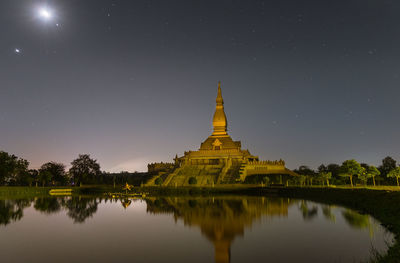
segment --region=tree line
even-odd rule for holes
[[[307,166],[303,165],[293,171],[300,175],[294,179],[295,183],[301,186],[310,185],[325,185],[329,186],[330,184],[339,185],[349,184],[352,188],[355,185],[395,185],[400,186],[400,168],[392,157],[388,156],[383,159],[381,165],[377,167],[364,163],[359,163],[353,159],[344,161],[341,165],[335,164],[330,164],[326,165],[322,164],[315,171]]]
[[[0,151],[0,185],[15,186],[76,186],[84,184],[124,184],[127,182],[131,184],[139,185],[146,180],[145,174],[136,172],[134,173],[123,172],[119,173],[108,173],[100,171],[100,166],[98,162],[87,154],[81,154],[71,162],[71,167],[68,171],[63,163],[51,161],[44,164],[38,169],[29,169],[29,163],[28,161],[3,151]]]
[[[48,162],[44,164],[38,169],[29,169],[29,162],[12,154],[0,150],[0,185],[19,186],[58,186],[90,184],[98,184],[119,185],[127,183],[138,186],[145,182],[152,176],[147,173],[131,173],[127,172],[113,173],[102,172],[100,169],[100,164],[88,154],[81,154],[71,162],[71,167],[67,172],[66,167],[63,163],[53,162]],[[300,175],[292,178],[290,183],[302,186],[311,185],[344,185],[349,184],[353,187],[355,185],[395,185],[400,186],[400,168],[397,163],[393,158],[388,156],[382,160],[382,164],[377,167],[363,163],[359,163],[354,159],[344,161],[341,165],[335,164],[321,165],[315,170],[303,165],[293,171]]]

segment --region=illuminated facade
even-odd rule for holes
[[[162,173],[148,182],[153,185],[158,177],[158,183],[167,186],[182,186],[192,184],[204,186],[218,184],[230,184],[243,182],[247,176],[259,174],[280,174],[295,175],[293,172],[285,168],[285,164],[283,160],[275,161],[259,161],[258,156],[251,155],[249,151],[241,148],[241,142],[232,140],[227,131],[227,119],[224,110],[224,104],[221,91],[220,83],[218,83],[218,91],[216,101],[216,107],[212,122],[213,126],[213,132],[200,146],[199,150],[184,152],[184,155],[180,157],[176,156],[175,160],[175,168],[173,172],[169,173]],[[196,178],[189,182],[191,177]]]

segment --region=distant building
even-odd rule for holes
[[[254,175],[296,175],[295,173],[285,168],[285,163],[283,160],[273,161],[260,161],[258,157],[251,155],[249,151],[241,149],[241,141],[233,141],[227,132],[227,119],[224,110],[224,104],[221,91],[220,83],[218,83],[218,91],[216,101],[216,107],[212,122],[213,126],[213,132],[201,145],[199,150],[184,152],[184,155],[180,157],[176,156],[173,171],[169,173],[164,172],[152,178],[147,185],[152,185],[156,182],[165,186],[176,186],[195,185],[204,186],[218,184],[231,184],[243,182],[247,176]],[[158,166],[156,163],[149,165],[149,172],[154,172],[153,166]]]

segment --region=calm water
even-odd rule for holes
[[[62,198],[42,198],[27,200],[0,200],[0,248],[1,262],[247,262],[358,262],[368,259],[373,249],[384,253],[394,237],[370,217],[341,207],[323,205],[308,201],[283,198],[251,197],[178,198],[151,198],[140,200],[115,200],[100,198],[66,197]]]

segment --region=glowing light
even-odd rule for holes
[[[15,51],[15,53],[20,53],[22,51],[20,49],[16,48]]]
[[[51,19],[52,18],[52,14],[51,11],[46,8],[41,8],[39,11],[39,16],[44,19],[47,20]]]

